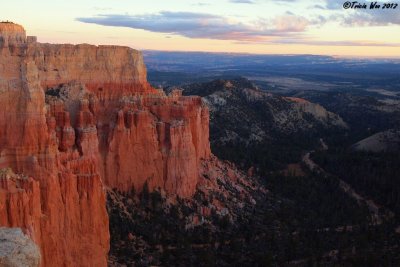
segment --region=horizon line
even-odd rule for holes
[[[372,59],[377,59],[400,60],[400,56],[372,56],[350,55],[345,55],[323,54],[300,53],[268,53],[246,52],[227,52],[219,51],[221,52],[216,51],[186,50],[171,50],[151,49],[135,49],[143,52],[147,51],[152,52],[177,53],[195,53],[218,54],[227,54],[242,55],[246,55],[263,56],[261,55],[270,56],[315,56],[326,57],[339,58],[343,58]]]

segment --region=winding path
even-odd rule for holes
[[[356,200],[359,205],[365,204],[370,212],[372,219],[372,225],[379,225],[388,220],[394,217],[394,213],[388,209],[377,204],[371,199],[367,199],[358,193],[352,188],[350,184],[347,183],[343,180],[338,177],[339,181],[339,185],[342,190],[350,197]],[[303,156],[302,160],[309,170],[326,176],[331,175],[327,172],[311,159],[311,154],[315,151],[313,150],[308,152]],[[322,150],[326,150],[329,148],[326,144],[323,139],[320,139],[321,147]],[[400,234],[400,225],[395,231]]]

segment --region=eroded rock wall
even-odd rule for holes
[[[141,53],[127,47],[79,45],[54,45],[37,43],[34,37],[27,38],[24,29],[16,24],[0,23],[0,127],[0,226],[21,227],[41,249],[42,266],[106,266],[109,245],[108,219],[105,202],[104,185],[126,192],[134,188],[138,193],[146,183],[151,191],[157,187],[169,194],[189,197],[194,194],[200,175],[199,171],[201,161],[211,156],[208,138],[208,110],[199,97],[182,97],[179,90],[167,96],[162,92],[151,87],[146,80],[146,71]]]

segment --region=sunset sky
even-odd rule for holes
[[[137,49],[226,52],[277,54],[317,54],[347,56],[400,57],[400,6],[393,10],[355,10],[342,8],[344,1],[314,0],[151,0],[147,1],[125,0],[54,0],[50,1],[38,0],[16,0],[1,3],[0,20],[8,20],[24,25],[28,35],[37,35],[40,42],[110,44],[126,45]],[[359,1],[369,5],[370,1]],[[400,4],[400,0],[392,2]]]

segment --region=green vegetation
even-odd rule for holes
[[[230,223],[226,220],[217,226],[216,231],[208,232],[206,242],[212,243],[216,240],[230,240],[229,245],[212,249],[192,250],[189,258],[196,260],[182,262],[180,258],[162,257],[161,263],[168,265],[181,265],[233,266],[400,266],[400,235],[395,231],[400,225],[400,153],[379,153],[355,152],[350,149],[353,144],[378,132],[400,128],[399,83],[399,65],[397,61],[373,60],[349,60],[315,56],[278,56],[150,52],[144,56],[148,62],[150,82],[165,85],[185,85],[186,93],[207,96],[225,85],[217,80],[208,84],[190,84],[218,79],[227,79],[235,75],[250,77],[262,89],[277,94],[304,98],[340,115],[350,127],[344,131],[333,128],[324,128],[311,118],[304,117],[312,126],[303,132],[299,130],[292,132],[278,131],[272,122],[276,115],[269,111],[285,110],[289,108],[275,96],[268,99],[268,105],[261,105],[253,101],[243,101],[247,96],[233,93],[226,98],[227,104],[211,113],[210,134],[212,151],[219,157],[233,162],[245,171],[252,166],[270,192],[266,199],[258,199],[253,213],[247,214]],[[307,173],[304,177],[282,176],[278,171],[286,168],[287,163],[299,163],[304,152],[319,149],[319,138],[323,138],[329,149],[312,153],[313,160],[330,174]],[[383,209],[389,209],[396,215],[377,225],[372,224],[370,212],[363,203],[358,203],[339,187],[339,178],[345,181],[358,193],[367,199],[371,199]],[[264,139],[253,140],[252,136],[263,132]],[[376,88],[387,90],[391,95],[383,95]],[[186,230],[182,236],[185,243],[189,234]],[[252,88],[248,83],[242,86]]]
[[[398,248],[400,244],[397,234],[393,231],[394,221],[389,221],[384,224],[376,226],[371,225],[367,208],[363,205],[359,205],[339,188],[338,180],[334,177],[321,177],[315,174],[300,177],[275,174],[265,178],[265,184],[271,191],[268,195],[260,194],[254,195],[257,203],[253,206],[246,202],[240,211],[236,205],[229,204],[229,209],[238,211],[239,216],[234,220],[228,215],[221,215],[212,211],[210,216],[203,216],[199,213],[200,207],[208,206],[208,201],[200,191],[195,196],[191,201],[177,199],[176,204],[169,204],[159,191],[125,194],[110,192],[108,198],[108,209],[110,218],[111,246],[110,255],[121,263],[133,263],[137,266],[159,265],[164,266],[330,266],[376,266],[386,262],[395,266],[400,263],[400,256]],[[196,215],[199,223],[188,228],[190,220]]]
[[[314,155],[315,160],[329,172],[338,176],[353,186],[356,190],[364,195],[369,196],[381,205],[392,209],[395,213],[400,214],[400,160],[399,153],[387,153],[355,152],[343,149],[336,149],[325,152],[319,152]]]

